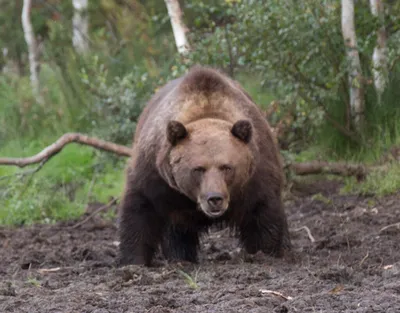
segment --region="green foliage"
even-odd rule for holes
[[[136,122],[144,106],[154,91],[155,86],[154,81],[145,70],[136,67],[129,73],[121,77],[115,77],[109,84],[107,80],[107,71],[102,63],[101,65],[95,56],[91,65],[86,69],[81,69],[81,79],[88,89],[92,91],[94,95],[94,100],[90,109],[86,114],[97,117],[98,123],[96,127],[100,136],[117,143],[130,144],[136,126]]]
[[[389,164],[389,166],[375,169],[367,176],[366,180],[360,183],[353,178],[346,179],[345,185],[340,192],[344,193],[356,193],[364,195],[370,195],[383,196],[393,194],[400,190],[400,164],[396,163]]]
[[[189,287],[193,289],[198,289],[199,287],[197,284],[197,279],[198,271],[196,271],[194,279],[193,277],[182,270],[178,269],[177,272],[182,276]]]
[[[374,87],[371,83],[365,85],[366,113],[367,130],[362,136],[356,135],[349,112],[349,97],[348,66],[341,30],[341,9],[340,2],[331,0],[317,1],[282,1],[274,0],[263,2],[246,0],[228,6],[223,3],[204,11],[200,17],[209,24],[203,22],[199,30],[192,32],[192,40],[195,44],[194,52],[190,55],[188,65],[195,63],[210,64],[224,69],[232,75],[243,69],[262,78],[259,82],[273,92],[280,101],[281,111],[277,118],[290,111],[295,116],[291,126],[290,141],[301,146],[318,144],[324,150],[338,158],[347,157],[356,154],[360,156],[366,151],[381,149],[383,136],[385,148],[394,142],[398,136],[397,127],[400,111],[393,88],[398,84],[398,69],[392,68],[389,85],[379,107]],[[371,57],[376,41],[376,30],[380,22],[370,14],[369,2],[357,4],[356,14],[358,43],[365,81],[371,80]],[[399,58],[399,36],[394,32],[393,16],[400,16],[400,11],[393,10],[387,26],[391,35],[388,40],[390,64]],[[215,11],[222,22],[218,24],[212,17]]]
[[[108,202],[110,197],[120,196],[123,186],[123,160],[115,164],[100,164],[94,156],[91,148],[74,145],[69,145],[56,157],[51,159],[37,174],[20,175],[27,169],[19,170],[9,167],[0,167],[0,224],[17,225],[39,222],[50,223],[60,220],[74,219],[82,214],[87,204],[92,201]],[[33,154],[43,147],[44,142],[27,145],[23,143],[16,146],[9,145],[0,150],[0,155],[11,155],[16,154],[29,155]],[[22,145],[26,149],[21,149]]]
[[[384,24],[388,32],[388,51],[390,70],[388,86],[378,106],[377,96],[372,83],[366,84],[365,89],[367,127],[364,134],[355,138],[349,115],[348,84],[348,66],[341,31],[340,2],[332,0],[313,1],[279,0],[260,1],[248,0],[198,0],[181,2],[192,50],[187,56],[177,55],[171,27],[164,0],[89,1],[90,33],[90,53],[85,56],[76,55],[71,43],[73,9],[71,1],[50,0],[37,2],[32,10],[32,20],[35,32],[41,38],[42,46],[40,81],[44,103],[38,105],[32,95],[29,81],[25,42],[20,24],[21,1],[2,1],[0,40],[0,46],[7,48],[7,54],[0,57],[0,67],[5,71],[0,76],[0,156],[32,155],[67,131],[80,131],[122,144],[130,145],[139,114],[155,90],[168,81],[184,73],[194,64],[210,65],[222,69],[240,82],[259,105],[265,110],[273,100],[278,100],[279,106],[270,119],[274,124],[289,112],[293,116],[286,140],[292,144],[282,153],[293,162],[319,158],[375,161],[391,144],[400,142],[400,88],[400,60],[399,3],[391,1]],[[124,160],[114,158],[108,154],[72,145],[46,164],[44,168],[33,176],[14,176],[22,171],[9,167],[0,167],[0,223],[15,224],[46,222],[77,217],[89,201],[108,202],[111,196],[116,196],[122,191]],[[376,42],[376,29],[381,22],[370,14],[369,2],[357,2],[355,19],[360,54],[365,82],[371,82],[371,55]],[[399,187],[395,175],[399,170],[395,167],[386,175],[376,172],[359,188],[349,180],[346,188],[353,192],[367,192],[375,188],[380,195]],[[385,181],[380,185],[374,185],[378,180]]]
[[[3,50],[0,54],[0,70],[7,66],[11,68],[14,62],[16,67],[16,71],[20,74],[23,70],[22,65],[22,53],[26,51],[23,34],[20,29],[20,18],[22,5],[21,1],[14,1],[0,0],[0,4],[1,8],[0,13],[0,25],[3,25],[0,29],[0,46]]]

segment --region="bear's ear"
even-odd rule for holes
[[[170,121],[167,126],[167,138],[169,142],[173,145],[175,145],[181,140],[185,138],[188,134],[187,130],[183,124],[177,121]]]
[[[251,139],[252,135],[252,126],[250,122],[246,120],[238,120],[233,126],[231,130],[231,133],[236,137],[246,143],[249,143]]]

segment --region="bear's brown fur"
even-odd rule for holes
[[[126,186],[120,213],[120,264],[130,263],[150,265],[158,245],[162,245],[164,255],[169,259],[178,259],[196,262],[200,234],[207,231],[212,224],[226,224],[239,230],[240,240],[247,253],[255,253],[260,250],[268,254],[279,255],[286,249],[291,249],[287,223],[281,201],[281,190],[283,182],[282,168],[277,148],[269,126],[258,107],[240,85],[223,74],[213,69],[196,66],[181,78],[171,81],[159,90],[148,103],[139,119],[134,139],[132,156],[127,173]]]

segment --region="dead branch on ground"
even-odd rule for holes
[[[308,237],[313,244],[315,241],[315,239],[312,234],[310,230],[307,226],[303,226],[299,228],[292,230],[295,232],[297,232],[301,230],[305,230],[308,236]]]
[[[108,209],[115,204],[118,200],[118,198],[113,198],[110,202],[98,208],[94,211],[87,217],[83,220],[77,223],[73,226],[71,227],[74,229],[80,227],[96,215],[102,211],[104,211]]]
[[[76,143],[90,146],[94,148],[113,153],[119,156],[128,157],[131,155],[131,149],[128,147],[78,133],[67,133],[62,136],[55,142],[34,156],[23,158],[0,158],[0,165],[9,165],[21,167],[24,167],[28,165],[40,163],[39,167],[32,172],[36,172],[41,169],[44,164],[52,157],[57,154],[69,143]],[[364,178],[367,174],[367,169],[362,165],[356,164],[340,163],[320,161],[313,161],[309,162],[288,164],[284,168],[290,170],[297,175],[324,174],[332,174],[342,176],[355,176],[360,180]],[[17,173],[16,175],[21,175]]]
[[[281,297],[282,298],[286,300],[291,300],[294,298],[290,296],[286,296],[281,293],[277,291],[264,289],[260,289],[259,291],[263,294],[270,294]]]
[[[367,168],[364,166],[359,164],[341,163],[321,161],[310,161],[312,162],[295,163],[291,164],[287,164],[285,167],[294,172],[294,174],[301,176],[303,175],[318,174],[329,174],[343,176],[355,176],[359,181],[365,178],[367,174]]]
[[[386,230],[390,228],[397,227],[395,228],[400,228],[400,222],[392,224],[391,224],[384,227],[380,229],[379,233],[381,233]]]

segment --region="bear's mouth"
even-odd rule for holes
[[[228,208],[228,201],[225,200],[220,206],[211,206],[205,201],[200,201],[202,200],[198,201],[198,209],[202,212],[208,217],[214,219],[220,217],[225,214]]]

